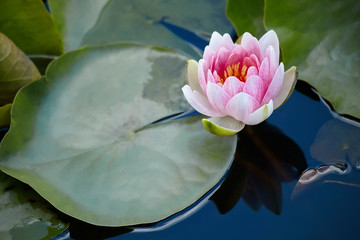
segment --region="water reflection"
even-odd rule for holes
[[[332,119],[327,122],[320,128],[318,132],[315,140],[310,149],[312,157],[323,163],[328,164],[340,163],[349,164],[358,169],[360,169],[360,150],[359,146],[360,134],[360,128],[337,119]]]
[[[217,192],[211,198],[216,205],[220,213],[224,214],[231,210],[241,197],[253,211],[258,211],[263,205],[272,212],[279,215],[282,207],[282,191],[281,182],[287,183],[297,179],[307,166],[305,157],[299,146],[276,127],[265,122],[256,126],[246,126],[239,134],[239,138],[234,162],[225,180]]]
[[[360,128],[352,123],[346,122],[341,119],[336,118],[328,121],[320,128],[313,143],[310,148],[310,152],[312,157],[321,163],[321,165],[316,167],[307,169],[301,176],[292,193],[292,198],[298,197],[303,192],[313,187],[317,187],[324,183],[333,183],[356,187],[360,187],[360,184],[352,182],[358,180],[348,176],[346,180],[349,181],[349,177],[351,182],[342,181],[345,176],[339,177],[342,175],[350,175],[351,171],[360,169],[360,150],[359,146],[360,132]]]
[[[313,185],[321,180],[323,181],[321,182],[334,182],[344,184],[348,184],[346,183],[341,181],[331,180],[323,180],[324,178],[333,174],[342,175],[350,173],[352,168],[351,165],[350,165],[343,163],[333,163],[335,164],[321,165],[315,168],[310,168],[303,172],[300,177],[292,193],[292,200],[296,197],[306,189],[310,186],[315,186]]]

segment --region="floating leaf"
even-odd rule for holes
[[[48,11],[46,9],[42,1],[38,0],[0,0],[0,32],[5,34],[23,51],[27,54],[37,54],[60,55],[63,51],[63,47],[61,37],[57,30],[54,22]]]
[[[12,102],[15,95],[19,89],[28,83],[32,81],[40,79],[41,75],[36,67],[28,57],[8,38],[4,34],[0,33],[0,106],[7,104]]]
[[[27,240],[48,239],[56,236],[62,232],[67,228],[67,225],[60,220],[58,218],[53,207],[27,185],[1,172],[0,173],[0,238],[4,240],[11,239],[21,240],[22,239]]]
[[[324,124],[319,130],[317,134],[316,138],[310,149],[312,157],[323,163],[327,164],[336,163],[351,163],[351,165],[359,169],[360,169],[360,150],[359,146],[360,134],[360,128],[337,119],[332,119]]]
[[[263,23],[264,9],[264,0],[241,0],[243,1],[235,0],[228,0],[227,2],[226,13],[229,19],[230,19],[234,26],[239,37],[245,32],[249,32],[254,36],[260,38],[266,31]]]
[[[200,36],[205,34],[210,36],[213,31],[227,32],[231,32],[231,26],[224,13],[226,1],[217,1],[205,0],[197,1],[189,0],[179,1],[173,0],[167,1],[161,0],[147,1],[137,0],[129,1],[125,0],[109,1],[105,4],[106,1],[90,1],[97,4],[91,4],[86,0],[51,0],[50,5],[56,21],[62,32],[65,42],[65,48],[68,50],[75,49],[82,45],[96,45],[122,41],[131,41],[142,42],[159,45],[179,50],[199,59],[199,54],[186,42],[174,33],[181,28],[189,32],[193,32]],[[82,13],[80,19],[79,11]]]
[[[316,1],[306,0],[289,1],[287,0],[266,0],[265,9],[265,24],[268,29],[274,29],[278,34],[283,54],[284,63],[288,66],[295,65],[299,67],[299,78],[304,80],[316,88],[322,97],[330,101],[336,111],[342,114],[348,114],[360,119],[360,98],[358,93],[360,89],[360,70],[358,66],[360,65],[360,42],[357,40],[360,33],[360,3],[356,0],[341,0],[329,2],[325,0]]]
[[[76,49],[80,46],[82,39],[86,32],[94,26],[104,6],[107,4],[108,0],[49,0],[49,5],[56,24],[61,33],[62,33],[65,51]]]
[[[189,206],[210,189],[220,180],[231,163],[236,145],[236,137],[217,137],[203,130],[200,116],[196,116],[164,123],[159,123],[143,129],[148,123],[184,110],[188,107],[180,89],[185,83],[185,67],[186,59],[181,55],[159,48],[129,44],[117,44],[103,47],[83,48],[66,54],[53,62],[48,68],[46,78],[35,82],[22,89],[16,97],[12,111],[14,121],[0,146],[0,166],[3,171],[29,184],[55,207],[72,216],[96,225],[120,226],[154,222],[167,217]]]

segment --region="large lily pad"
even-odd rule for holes
[[[59,55],[63,52],[63,46],[61,37],[50,14],[46,9],[42,1],[38,0],[0,0],[0,32],[6,34],[9,38],[13,40],[18,47],[27,54],[36,54]]]
[[[54,208],[33,190],[25,184],[1,172],[0,173],[0,219],[2,220],[0,223],[0,238],[4,240],[9,240],[14,239],[18,240],[43,239],[47,239],[56,236],[62,232],[67,228],[67,224],[64,223],[58,218]]]
[[[22,89],[16,97],[12,111],[13,117],[10,130],[0,145],[0,168],[5,172],[29,184],[55,207],[72,216],[96,225],[120,226],[153,222],[167,217],[187,207],[209,190],[219,181],[231,163],[236,145],[236,137],[219,137],[205,132],[198,116],[157,124],[144,128],[148,123],[188,108],[180,89],[185,83],[185,58],[178,54],[162,49],[124,43],[103,47],[84,48],[64,55],[51,64],[44,79],[35,82]]]
[[[226,1],[221,1],[203,0],[199,1],[187,0],[180,1],[172,0],[168,1],[160,0],[149,1],[135,0],[131,1],[123,0],[105,1],[96,1],[96,4],[89,4],[87,0],[51,0],[50,5],[56,21],[61,30],[65,40],[65,48],[69,50],[77,48],[81,45],[96,45],[122,41],[133,41],[142,42],[159,45],[179,50],[199,59],[198,53],[185,41],[175,34],[181,28],[185,31],[196,33],[200,36],[205,35],[210,36],[213,31],[226,32],[230,32],[232,28],[224,13]],[[82,21],[78,12],[81,12]],[[186,34],[182,34],[184,38]]]

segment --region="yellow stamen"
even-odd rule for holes
[[[227,66],[223,74],[223,78],[222,78],[218,75],[217,79],[219,83],[224,84],[227,78],[231,76],[233,76],[237,78],[241,81],[244,82],[246,82],[246,78],[248,67],[249,66],[243,65],[240,72],[240,61],[239,63],[230,65]]]
[[[241,75],[239,79],[244,82],[246,82],[246,78],[248,67],[245,65],[244,64],[241,70]]]

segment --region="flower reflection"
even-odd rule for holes
[[[281,182],[288,183],[297,179],[307,166],[304,154],[297,144],[284,134],[276,127],[265,122],[256,126],[247,126],[238,134],[239,138],[236,152],[234,162],[225,180],[217,192],[211,198],[216,205],[220,213],[224,214],[231,210],[241,197],[253,211],[258,211],[263,205],[272,212],[279,215],[282,207],[282,193]]]

